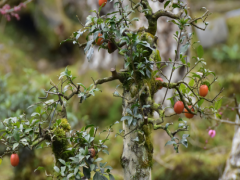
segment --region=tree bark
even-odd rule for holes
[[[226,166],[223,174],[220,180],[236,180],[240,179],[240,144],[240,127],[236,125],[235,132],[233,139],[231,152],[226,164]],[[239,117],[240,116],[236,115],[236,121],[234,122],[238,123],[240,122]]]
[[[124,143],[123,147],[123,151],[121,159],[121,163],[124,170],[124,179],[127,180],[151,180],[151,176],[152,156],[153,152],[151,134],[146,132],[144,134],[147,140],[143,142],[143,135],[140,134],[136,132],[132,133],[129,132],[133,131],[136,127],[137,126],[128,126],[127,121],[123,122],[123,129],[127,135],[124,139],[123,142]],[[124,101],[123,99],[123,106],[122,104],[123,110],[123,116],[127,115],[126,109],[131,108],[132,104],[128,104],[125,99]],[[131,98],[130,92],[125,91],[124,89],[124,97],[128,99]],[[140,141],[133,141],[134,138],[135,140],[138,136],[139,140]],[[147,125],[143,125],[147,128],[149,128],[149,126]],[[150,129],[145,130],[150,132]],[[143,144],[141,145],[142,142]]]

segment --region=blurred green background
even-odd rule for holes
[[[103,60],[107,56],[103,53],[94,64],[86,65],[85,56],[82,50],[70,42],[65,43],[60,46],[60,42],[70,36],[72,32],[77,31],[81,26],[76,17],[76,14],[83,23],[90,9],[96,9],[98,1],[56,0],[39,0],[31,3],[19,13],[21,18],[18,22],[13,18],[9,23],[0,14],[0,120],[26,112],[30,113],[33,109],[26,110],[28,106],[39,101],[38,96],[44,96],[44,91],[50,87],[50,79],[57,81],[58,75],[67,67],[77,77],[74,81],[89,85],[93,82],[91,78],[96,79],[110,75],[109,68],[116,66],[119,70],[122,66],[121,59],[115,54],[107,57],[114,63]],[[154,163],[152,173],[152,179],[157,180],[209,180],[218,179],[223,172],[225,164],[231,148],[232,139],[234,132],[234,126],[222,124],[213,121],[209,121],[195,117],[187,122],[190,124],[190,131],[189,148],[181,147],[180,153],[176,154],[171,146],[164,146],[170,137],[160,130],[154,132]],[[227,38],[206,48],[204,57],[207,63],[207,68],[215,72],[219,78],[217,83],[213,87],[208,96],[213,97],[219,90],[222,85],[225,89],[223,93],[223,119],[235,120],[235,112],[228,107],[234,106],[233,93],[239,97],[240,83],[240,30],[240,16],[236,10],[233,16],[225,16],[229,12],[240,8],[240,3],[236,1],[211,0],[189,1],[193,18],[202,13],[201,7],[207,7],[212,13],[208,20],[211,22],[219,18],[223,18],[228,31]],[[82,104],[76,99],[69,102],[68,115],[71,124],[76,128],[92,123],[102,128],[121,119],[121,99],[111,96],[119,82],[112,82],[98,87],[103,91],[97,93]],[[44,171],[33,171],[39,166],[44,166],[50,174],[54,163],[50,149],[43,149],[30,152],[23,148],[20,158],[20,164],[18,168],[13,168],[10,164],[9,157],[4,157],[3,162],[0,166],[0,179],[6,180],[15,179],[47,179]],[[115,131],[111,136],[111,140],[108,144],[110,155],[104,155],[106,162],[114,168],[113,173],[118,180],[122,180],[122,171],[120,163],[120,156],[122,152],[122,137],[113,137],[121,127],[121,123],[114,127]],[[216,127],[217,136],[210,140],[207,131],[208,127]],[[19,4],[20,0],[8,1],[12,6]],[[199,40],[194,28],[194,40]],[[177,117],[166,120],[170,122],[176,121]],[[5,148],[0,145],[0,153]],[[80,41],[84,42],[84,37]]]

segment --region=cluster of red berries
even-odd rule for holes
[[[177,101],[174,106],[174,110],[176,114],[181,114],[183,111],[185,115],[185,117],[190,118],[191,118],[195,115],[190,113],[189,113],[187,109],[183,107],[185,106],[184,105],[182,101]],[[199,94],[200,96],[205,97],[208,93],[208,86],[206,85],[201,85],[199,89]],[[155,78],[155,80],[160,81],[164,82],[163,81],[163,79],[159,77],[157,78]],[[194,108],[193,110],[192,106],[188,106],[189,109],[194,112]],[[159,87],[159,89],[162,89],[162,87]]]
[[[116,48],[115,44],[110,41],[108,41],[108,52],[110,53],[114,52],[117,48]],[[103,37],[102,39],[102,34],[100,33],[99,32],[98,37],[95,42],[98,46],[102,45],[104,41]],[[105,7],[104,6],[106,5],[107,1],[108,0],[99,0],[99,6]]]

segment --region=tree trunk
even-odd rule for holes
[[[137,127],[135,126],[128,126],[128,122],[124,121],[123,124],[123,130],[125,131],[125,135],[128,134],[124,139],[123,151],[121,159],[121,163],[124,170],[124,179],[127,180],[151,180],[151,175],[152,157],[153,151],[151,135],[151,130],[149,125],[143,125],[145,126],[144,131],[144,135],[140,134],[136,132],[130,133],[132,131]],[[127,114],[126,109],[129,108],[131,109],[132,104],[128,104],[125,99],[124,101],[123,99],[123,114],[121,115],[126,116]],[[124,98],[128,99],[131,98],[130,92],[125,91],[124,89]],[[139,141],[133,141],[133,139],[139,138]],[[142,136],[145,136],[145,142],[143,141],[144,137]]]
[[[128,122],[124,120],[123,125],[124,134],[126,135],[123,141],[123,152],[121,158],[121,164],[123,168],[124,172],[124,180],[151,180],[151,172],[153,161],[153,141],[151,136],[152,126],[151,124],[145,125],[142,128],[143,133],[135,132],[131,132],[137,127],[132,125],[128,127]],[[160,27],[157,31],[156,35],[158,38],[158,44],[156,44],[157,49],[161,49],[161,55],[162,61],[168,61],[169,58],[174,59],[174,51],[176,48],[176,43],[172,36],[178,29],[178,27],[172,24],[167,22],[167,18],[159,18],[158,23],[162,25]],[[131,109],[131,106],[135,103],[129,104],[127,103],[126,99],[131,99],[135,88],[133,84],[129,91],[128,89],[124,89],[123,96],[124,97],[122,105],[123,111],[122,116],[127,116],[128,114],[126,110],[127,108]],[[178,69],[175,73],[172,79],[173,82],[180,80],[183,76],[185,71],[185,67]],[[149,96],[153,99],[154,92],[153,94],[152,91],[150,95],[144,99],[141,99],[140,104],[145,105]],[[147,22],[145,21],[140,21],[137,25],[137,29],[138,29],[145,24],[146,26]],[[154,3],[154,8],[158,10],[164,6],[158,3]],[[163,97],[165,93],[164,91],[160,91],[158,97]],[[164,71],[168,77],[170,75],[167,71],[171,71],[168,67]],[[169,90],[168,95],[169,96],[173,95],[173,90]],[[163,106],[167,106],[166,100]],[[133,141],[138,137],[139,141]],[[154,112],[151,112],[150,116],[152,116]],[[139,125],[144,122],[139,122],[138,121]],[[185,3],[188,0],[184,0]],[[157,100],[158,102],[161,100]]]
[[[223,174],[220,180],[239,180],[240,178],[240,143],[240,127],[236,125],[235,132],[233,139],[231,152],[226,164],[226,166]],[[236,123],[238,123],[240,122],[239,117],[240,116],[236,115]]]

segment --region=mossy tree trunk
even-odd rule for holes
[[[124,179],[135,180],[150,180],[151,178],[151,171],[152,161],[153,149],[151,135],[151,126],[149,125],[144,125],[143,130],[144,134],[136,133],[138,132],[131,133],[136,127],[132,125],[130,126],[129,127],[128,122],[125,121],[123,124],[123,130],[125,131],[125,135],[126,134],[130,133],[124,139],[123,151],[121,159],[122,166],[124,170]],[[126,101],[123,101],[123,116],[126,116],[128,114],[126,110],[132,106],[134,104],[129,104],[128,105]],[[130,93],[125,90],[124,93],[124,97],[128,98],[129,96],[130,98]],[[134,141],[135,139],[139,139],[139,141]]]
[[[125,120],[123,124],[124,135],[125,134],[123,142],[123,152],[121,158],[121,163],[124,170],[124,180],[151,180],[151,174],[153,150],[152,139],[151,137],[152,125],[147,122],[147,116],[151,117],[153,111],[150,107],[146,113],[142,108],[138,108],[138,113],[143,115],[142,119],[137,121],[135,126],[132,122],[129,126],[129,121]],[[123,91],[123,101],[122,106],[123,110],[122,115],[125,116],[129,116],[129,109],[132,110],[134,105],[138,104],[141,107],[145,105],[152,106],[153,102],[153,96],[157,89],[155,83],[155,79],[152,75],[150,78],[146,76],[142,76],[139,72],[135,72],[134,80],[131,82],[123,83],[124,90]],[[144,55],[144,56],[151,61],[160,61],[159,51],[156,50],[157,44],[156,42],[157,38],[144,30],[138,33],[139,40],[140,39],[148,42],[154,50],[148,48],[144,48],[149,52]],[[131,60],[136,62],[145,61],[145,57],[137,60]],[[133,71],[132,66],[129,66],[129,69]],[[135,101],[128,101],[135,98]],[[149,68],[151,74],[153,70]],[[144,47],[140,46],[136,48],[143,48]],[[146,87],[145,90],[143,87]],[[141,89],[144,89],[142,92]],[[134,130],[138,129],[138,131]]]

